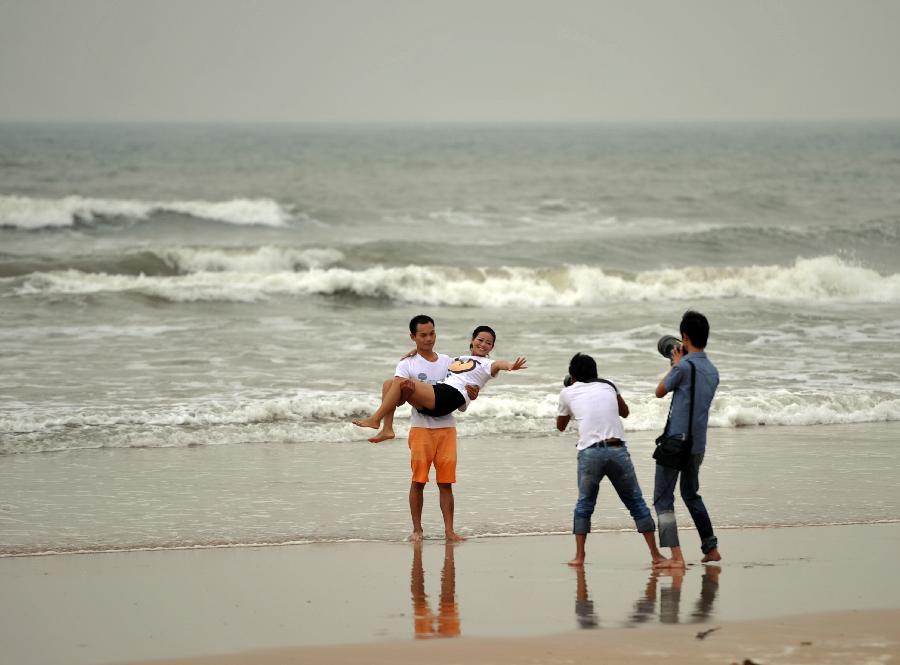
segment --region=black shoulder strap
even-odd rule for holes
[[[691,386],[690,391],[689,414],[689,418],[688,439],[692,441],[693,415],[696,377],[696,370],[695,365],[688,360],[687,362],[691,367]]]
[[[604,383],[612,387],[616,393],[616,394],[620,394],[615,384],[608,380],[600,378],[599,378],[595,380],[598,382],[603,383]]]

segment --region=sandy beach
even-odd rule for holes
[[[564,565],[573,548],[570,536],[476,538],[453,547],[431,540],[418,549],[410,544],[368,542],[3,558],[0,562],[0,576],[5,598],[0,620],[6,662],[27,665],[42,663],[85,665],[180,659],[190,662],[430,662],[584,662],[602,652],[610,662],[656,662],[665,654],[679,654],[673,662],[846,663],[882,662],[898,655],[900,585],[891,565],[900,539],[900,524],[784,528],[730,529],[722,532],[722,566],[690,565],[684,576],[653,575],[641,540],[635,533],[593,533],[588,540],[588,562],[582,571]],[[694,532],[684,531],[684,545],[696,563]]]
[[[900,38],[900,2],[707,2],[322,2],[131,2],[0,2],[0,665],[651,665],[900,665],[900,159]],[[401,373],[429,383],[479,384],[479,396],[431,427],[456,427],[457,447],[435,446],[420,520],[416,407],[403,403],[377,423],[386,380]],[[653,455],[659,435],[690,436],[700,484],[682,474],[683,492],[712,552],[706,511],[723,560],[704,564],[697,530],[679,487],[673,509]],[[629,477],[613,486],[607,466],[590,520],[585,566],[571,530],[585,531],[584,460],[613,455]],[[651,531],[626,459],[665,543],[680,534],[686,570],[654,570],[644,537]],[[491,378],[456,360],[488,350],[493,361],[528,360]],[[679,380],[664,339],[709,354]],[[603,385],[563,388],[578,372],[576,354],[590,355]],[[419,315],[434,324],[436,365],[425,351]],[[571,392],[582,391],[568,425],[558,430]],[[617,438],[610,450],[577,448]]]
[[[701,663],[735,663],[740,665],[799,664],[817,665],[882,663],[893,661],[900,653],[897,641],[900,610],[883,610],[817,614],[779,619],[728,623],[706,632],[688,626],[664,627],[645,630],[638,635],[626,629],[612,629],[601,634],[573,633],[542,638],[461,640],[424,643],[386,644],[262,651],[240,654],[162,661],[193,665],[230,664],[292,665],[302,663],[326,663],[330,665],[357,663],[385,664],[428,663],[452,665],[458,663],[502,665],[527,664],[564,665],[601,662],[647,664],[664,662],[682,665]]]

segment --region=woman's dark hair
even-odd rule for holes
[[[576,381],[581,382],[589,382],[598,378],[596,361],[590,356],[585,354],[576,353],[570,361],[568,371],[569,375]]]
[[[710,327],[708,321],[705,316],[698,312],[691,310],[684,313],[680,326],[680,332],[683,336],[686,333],[694,347],[702,349],[707,345]]]
[[[433,326],[435,325],[434,320],[429,316],[421,314],[412,318],[409,323],[410,335],[416,335],[418,325],[423,324],[430,324]]]
[[[479,333],[483,332],[487,332],[491,334],[494,342],[496,342],[496,333],[490,326],[482,325],[475,328],[471,336],[471,340],[473,340],[477,337]],[[470,342],[470,350],[472,349],[472,345]]]

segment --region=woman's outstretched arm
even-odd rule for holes
[[[527,359],[524,357],[517,357],[515,361],[512,362],[504,360],[496,360],[491,366],[491,373],[492,377],[496,377],[499,371],[503,370],[508,371],[515,371],[521,369],[527,369]]]

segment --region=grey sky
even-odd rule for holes
[[[178,0],[0,0],[0,120],[293,121],[565,121],[900,118],[900,0],[633,0],[627,1],[431,0]]]

